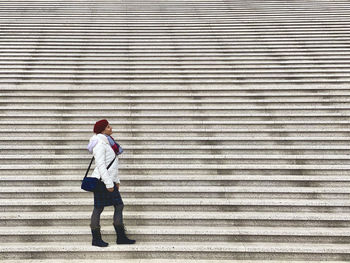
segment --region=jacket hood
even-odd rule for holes
[[[92,153],[94,148],[97,144],[99,142],[109,143],[107,137],[105,135],[101,134],[96,134],[94,135],[90,138],[90,139],[89,143],[87,147],[87,150],[91,153]]]

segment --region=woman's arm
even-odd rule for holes
[[[102,144],[99,144],[94,147],[93,151],[95,159],[96,167],[97,167],[102,180],[105,184],[107,188],[114,188],[114,184],[112,179],[107,169],[105,161],[106,156],[106,152],[105,149]]]

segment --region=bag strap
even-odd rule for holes
[[[87,176],[91,166],[94,159],[94,157],[92,157],[92,158],[89,165],[84,177],[85,179]]]
[[[113,163],[116,158],[116,155],[113,160],[111,162],[107,167],[107,171]]]
[[[89,165],[84,177],[85,178],[86,178],[91,167],[92,163],[94,159],[94,157],[92,157],[92,158]],[[108,166],[107,169],[108,170],[115,160],[116,159],[116,155],[114,158]]]

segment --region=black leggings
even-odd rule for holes
[[[122,213],[124,206],[125,205],[122,204],[118,205],[114,205],[114,212],[113,221],[113,225],[118,226],[124,225],[123,224],[123,217]],[[102,212],[104,209],[104,207],[98,208],[94,207],[94,209],[91,218],[91,222],[90,226],[92,230],[93,229],[100,228],[100,216]]]

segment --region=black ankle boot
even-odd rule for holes
[[[101,235],[100,228],[95,228],[97,229],[91,229],[93,239],[92,240],[92,245],[94,246],[103,247],[107,247],[108,245],[108,243],[104,242],[101,237]]]
[[[122,225],[118,226],[114,225],[115,230],[117,234],[117,238],[116,243],[119,244],[133,244],[137,241],[135,240],[128,239],[125,233],[125,229],[124,225]]]

